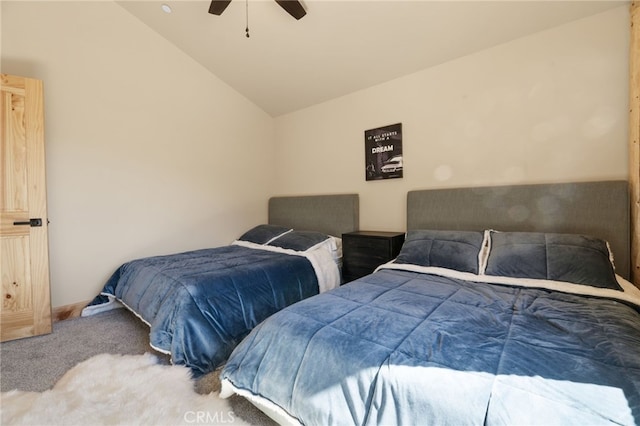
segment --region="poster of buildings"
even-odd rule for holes
[[[403,177],[402,135],[402,123],[395,124],[368,130],[365,131],[365,164],[366,180],[377,180]]]

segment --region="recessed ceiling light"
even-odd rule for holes
[[[171,13],[172,11],[171,7],[170,6],[166,4],[162,4],[161,9],[166,13]]]

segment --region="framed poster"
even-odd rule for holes
[[[402,135],[402,123],[395,124],[368,130],[365,131],[365,170],[366,180],[377,180],[403,177]]]

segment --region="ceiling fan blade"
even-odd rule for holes
[[[275,0],[283,9],[296,19],[298,20],[305,16],[306,12],[302,5],[299,1],[295,0]]]
[[[221,15],[227,7],[230,4],[231,0],[212,0],[210,5],[209,12],[210,13],[216,15]]]

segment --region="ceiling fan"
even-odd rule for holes
[[[295,0],[275,0],[284,10],[297,20],[301,19],[302,17],[306,15],[306,12],[302,5],[299,1]],[[212,0],[209,9],[209,13],[216,15],[221,15],[227,7],[230,4],[231,0]]]

